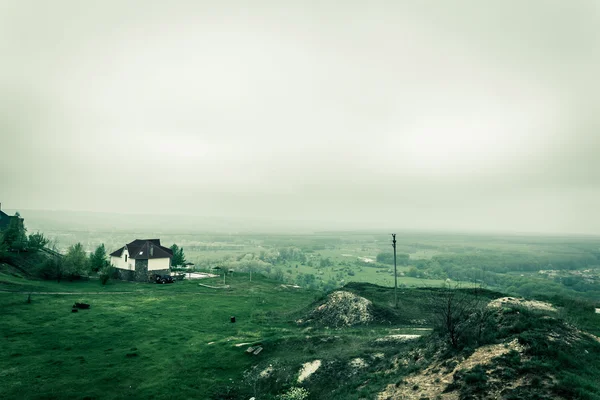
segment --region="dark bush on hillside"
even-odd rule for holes
[[[64,273],[64,268],[62,260],[58,258],[50,258],[43,262],[37,272],[40,277],[44,279],[52,280],[56,279],[59,283],[63,277]]]
[[[495,339],[497,330],[493,318],[494,310],[487,306],[489,299],[483,289],[473,289],[465,290],[457,286],[451,287],[447,286],[440,289],[431,291],[429,301],[432,312],[434,330],[440,334],[454,349],[460,349],[467,346],[480,345],[491,342]]]
[[[115,273],[115,269],[110,263],[106,262],[104,266],[99,272],[99,278],[102,285],[106,285],[106,284],[109,280]]]
[[[28,243],[28,247],[30,251],[36,251],[40,250],[46,246],[49,243],[49,239],[45,237],[42,233],[38,232],[35,233],[30,235],[29,236]]]
[[[0,260],[4,260],[5,258],[9,253],[9,249],[8,244],[5,243],[4,240],[2,233],[0,233]]]
[[[454,382],[448,386],[445,391],[446,392],[457,390],[461,390],[461,398],[472,399],[479,398],[487,388],[488,378],[486,371],[483,366],[478,365],[467,371],[463,370],[457,371],[454,375]]]

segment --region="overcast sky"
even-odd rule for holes
[[[596,0],[412,1],[187,1],[0,1],[0,200],[3,208],[76,210],[262,218],[266,220],[313,221],[332,227],[465,230],[576,233],[600,233],[600,2]]]

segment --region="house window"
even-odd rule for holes
[[[127,254],[125,254],[125,262],[127,262]]]

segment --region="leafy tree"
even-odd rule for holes
[[[316,278],[314,274],[311,274],[299,273],[296,278],[296,284],[302,287],[313,289],[315,289],[317,285],[317,283]]]
[[[280,248],[277,253],[278,255],[275,261],[279,261],[283,263],[287,261],[296,261],[304,264],[307,260],[306,256],[302,250],[298,248],[294,247],[288,247],[286,248]],[[264,258],[263,261],[267,261]]]
[[[0,233],[0,259],[4,258],[8,253],[9,250],[8,245],[4,242],[4,238],[2,233]]]
[[[18,212],[16,212],[14,217],[11,218],[9,225],[4,232],[3,239],[4,243],[8,246],[9,249],[20,251],[27,248],[28,239],[27,241],[26,229],[24,225],[23,220]]]
[[[319,262],[319,268],[323,268],[328,267],[334,265],[329,257],[326,258],[321,258]]]
[[[43,248],[49,243],[49,239],[45,237],[42,233],[38,232],[35,233],[30,235],[29,234],[28,244],[28,248],[31,250],[37,251],[42,249]]]
[[[389,253],[385,252],[386,253],[381,253],[377,254],[376,259],[377,262],[390,265],[394,265],[394,257],[393,253]],[[408,265],[410,257],[409,254],[401,253],[397,253],[396,258],[397,265]]]
[[[179,247],[175,244],[174,244],[169,248],[173,251],[173,255],[171,259],[171,266],[183,266],[186,262],[185,256],[184,254],[183,247]]]
[[[107,259],[106,249],[104,244],[99,245],[94,252],[90,254],[89,261],[90,267],[92,272],[98,272],[105,267],[109,263]]]
[[[44,261],[39,268],[38,273],[42,278],[47,279],[56,279],[59,284],[64,275],[64,265],[63,260],[59,257],[53,257]]]
[[[77,244],[70,246],[63,260],[63,271],[65,275],[72,279],[80,276],[89,270],[89,260],[81,243],[77,243]]]
[[[106,285],[106,284],[115,271],[113,266],[109,262],[105,262],[103,266],[99,271],[99,273],[100,281],[102,285]]]
[[[272,273],[272,278],[278,281],[284,281],[284,274],[283,270],[279,267],[278,267],[274,269]]]
[[[274,249],[269,249],[267,250],[261,250],[259,254],[259,259],[264,262],[272,264],[276,264],[280,258],[281,255],[280,252]]]

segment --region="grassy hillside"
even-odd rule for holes
[[[553,312],[536,311],[517,306],[497,309],[492,316],[487,346],[506,347],[516,340],[518,350],[502,352],[486,361],[485,368],[472,362],[483,343],[452,348],[437,331],[431,331],[434,315],[430,300],[440,293],[430,289],[406,289],[399,291],[399,309],[393,308],[393,289],[355,282],[343,289],[371,300],[374,318],[368,325],[334,329],[326,324],[307,321],[312,311],[328,299],[320,292],[283,286],[278,282],[257,276],[250,282],[247,276],[236,276],[229,281],[230,289],[212,289],[186,281],[170,285],[158,285],[115,282],[103,287],[96,281],[58,283],[28,280],[4,270],[0,277],[0,294],[2,345],[0,349],[0,390],[5,398],[64,398],[83,399],[158,398],[247,399],[254,395],[261,399],[275,398],[295,386],[308,389],[310,399],[373,399],[385,390],[381,398],[422,398],[438,392],[444,398],[444,390],[461,398],[483,398],[485,393],[502,393],[501,398],[572,398],[597,399],[600,395],[600,343],[586,332],[600,334],[600,318],[591,304],[566,300]],[[317,361],[321,365],[310,377],[299,383],[298,378],[303,364]],[[91,303],[91,309],[71,313],[73,302]],[[248,347],[260,343],[264,350],[255,356],[244,353]],[[485,292],[486,301],[500,297],[499,293]],[[404,335],[421,335],[419,340],[406,340]],[[219,286],[218,278],[202,282]]]
[[[78,293],[71,295],[33,295],[31,304],[26,303],[24,294],[1,294],[0,301],[5,312],[1,323],[5,344],[1,349],[5,379],[5,392],[13,399],[25,392],[31,397],[52,397],[59,393],[61,397],[84,397],[121,398],[135,393],[144,398],[168,393],[174,385],[182,397],[206,394],[235,378],[251,361],[233,344],[265,340],[279,334],[287,324],[285,315],[311,299],[312,293],[279,290],[274,286],[260,281],[240,285],[230,292],[219,292],[193,284],[157,285],[114,283],[104,288],[96,282],[83,282],[68,284],[42,283],[39,290]],[[91,309],[71,314],[71,305],[76,301],[91,303]],[[231,315],[238,317],[235,324],[228,322]],[[27,284],[27,290],[36,289]]]

